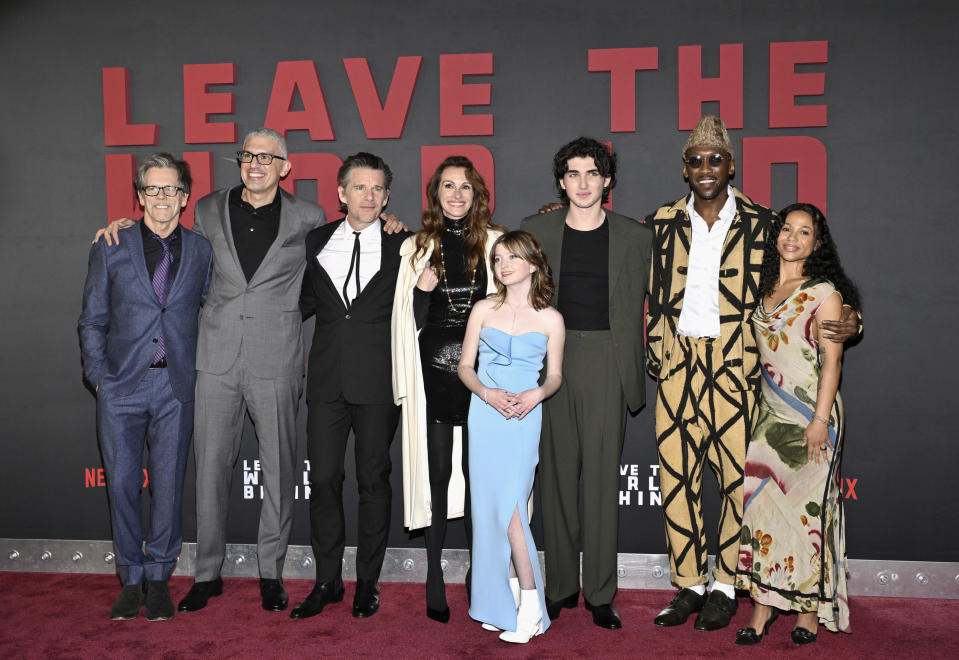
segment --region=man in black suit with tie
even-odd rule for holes
[[[379,608],[378,580],[387,545],[391,512],[390,447],[399,419],[399,408],[393,404],[391,382],[390,323],[395,286],[400,262],[399,249],[409,232],[387,234],[379,217],[388,201],[392,174],[384,160],[363,151],[347,158],[338,172],[338,195],[347,217],[309,232],[306,239],[307,264],[300,303],[304,318],[317,316],[308,365],[307,390],[308,415],[307,426],[311,478],[310,504],[311,540],[316,562],[316,584],[307,599],[290,613],[295,620],[317,616],[327,604],[343,600],[342,562],[345,539],[343,503],[344,460],[349,431],[353,430],[359,498],[358,537],[356,564],[357,586],[353,604],[353,617],[371,617]]]

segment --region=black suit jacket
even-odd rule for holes
[[[349,311],[325,269],[321,267],[316,257],[345,218],[314,229],[306,237],[306,265],[300,302],[304,320],[315,314],[316,320],[312,345],[309,356],[306,394],[308,401],[333,401],[342,398],[353,404],[393,404],[391,372],[391,319],[394,295],[400,262],[399,248],[411,232],[386,233],[380,226],[382,248],[380,269],[352,303]]]

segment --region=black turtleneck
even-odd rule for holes
[[[431,261],[443,263],[443,272],[439,274],[439,283],[433,291],[429,292],[414,287],[414,313],[417,329],[421,328],[426,324],[443,327],[465,327],[473,304],[484,297],[487,286],[485,261],[482,259],[476,264],[475,277],[472,269],[468,269],[464,248],[463,234],[466,218],[454,220],[444,216],[445,230],[441,238],[441,253],[432,256]]]

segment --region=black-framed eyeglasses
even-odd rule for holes
[[[682,159],[685,164],[693,169],[700,169],[706,161],[712,167],[717,167],[730,158],[727,154],[716,153],[712,153],[705,158],[701,155],[696,155],[686,156]]]
[[[140,189],[146,196],[153,197],[157,196],[162,191],[165,197],[174,197],[184,190],[184,188],[179,186],[168,185],[166,186],[145,186]]]
[[[238,164],[245,163],[251,163],[255,157],[259,164],[268,165],[272,163],[274,159],[287,160],[285,157],[268,153],[253,153],[245,150],[237,152],[237,160]]]

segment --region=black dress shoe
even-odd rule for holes
[[[738,606],[737,600],[727,596],[719,590],[714,589],[710,593],[702,610],[696,620],[694,626],[695,630],[708,631],[717,630],[728,626],[732,617],[736,613]]]
[[[281,579],[276,579],[260,578],[260,589],[262,601],[262,609],[269,611],[274,611],[278,612],[286,609],[288,602],[288,597],[285,591]]]
[[[134,618],[138,615],[140,607],[145,603],[145,599],[144,584],[125,585],[111,609],[110,616],[110,620],[129,620]]]
[[[758,634],[754,628],[750,627],[742,628],[737,631],[736,636],[735,645],[743,646],[748,645],[754,645],[760,643],[767,633],[770,626],[778,617],[778,609],[773,609],[771,614],[764,624],[762,634]]]
[[[667,627],[680,625],[684,623],[693,612],[698,612],[702,610],[707,598],[705,593],[701,595],[688,588],[682,588],[673,599],[668,606],[657,615],[654,620],[655,625]]]
[[[571,609],[577,608],[579,593],[577,592],[569,596],[556,601],[545,598],[545,602],[548,616],[552,620],[559,618],[562,608]]]
[[[344,595],[344,585],[342,579],[337,579],[317,584],[308,596],[300,605],[293,609],[290,615],[291,619],[306,619],[321,613],[325,606],[331,603],[342,602]]]
[[[808,629],[801,627],[796,627],[791,632],[791,640],[797,645],[804,645],[813,643],[817,641],[818,634],[810,631]]]
[[[622,622],[619,614],[614,605],[611,603],[599,605],[593,605],[584,599],[584,604],[586,609],[592,613],[593,623],[600,627],[608,629],[618,629],[622,628]]]
[[[380,603],[380,590],[375,580],[357,580],[357,585],[352,608],[352,616],[356,618],[364,618],[372,616],[378,611]]]
[[[173,618],[174,614],[174,607],[170,594],[167,581],[148,581],[146,584],[146,618],[150,621],[161,621]]]
[[[221,595],[223,590],[223,582],[221,577],[211,581],[203,581],[195,582],[187,594],[180,602],[177,609],[181,612],[190,612],[202,609],[206,606],[209,598]]]
[[[444,609],[434,609],[428,606],[427,605],[426,611],[427,617],[441,623],[448,623],[450,618],[450,610],[448,606]]]

